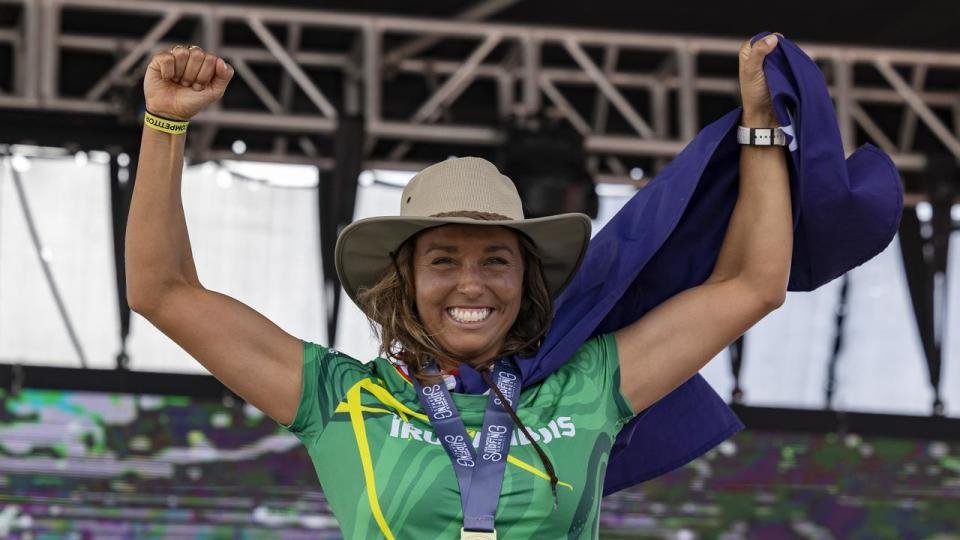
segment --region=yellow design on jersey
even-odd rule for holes
[[[360,400],[360,385],[354,385],[347,393],[347,402],[349,406],[349,415],[356,439],[364,476],[369,503],[375,520],[387,540],[394,540],[394,536],[390,530],[379,504],[376,488],[372,461],[364,423]]]

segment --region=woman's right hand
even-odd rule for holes
[[[174,120],[188,120],[209,104],[221,98],[235,71],[221,58],[198,47],[177,46],[169,51],[157,54],[152,59],[144,77],[144,91],[146,108],[152,114]]]

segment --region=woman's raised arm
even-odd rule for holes
[[[166,133],[145,125],[134,191],[126,231],[126,253],[127,299],[131,308],[142,315],[196,359],[225,385],[279,423],[289,424],[294,418],[300,398],[302,371],[302,343],[249,307],[230,297],[204,288],[199,281],[192,255],[181,198],[181,182],[185,134]],[[198,48],[177,47],[153,58],[145,75],[144,88],[147,110],[154,115],[175,121],[185,121],[222,96],[235,71],[221,59]]]
[[[742,146],[741,150],[739,195],[712,275],[702,284],[679,293],[647,313],[639,320],[616,333],[621,372],[621,390],[637,413],[651,405],[691,377],[725,347],[784,301],[789,276],[793,239],[790,187],[785,154],[781,147]],[[772,42],[744,43],[740,51],[740,82],[744,108],[742,124],[748,127],[774,127],[776,121],[762,69],[763,58],[776,47],[776,37],[771,34]]]

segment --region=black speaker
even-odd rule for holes
[[[523,202],[525,216],[529,218],[572,212],[580,212],[596,219],[598,211],[598,199],[593,181],[587,170],[582,136],[568,125],[549,121],[540,123],[540,128],[513,127],[508,129],[506,141],[500,152],[499,167],[503,173],[512,179],[516,186]]]

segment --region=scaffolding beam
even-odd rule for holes
[[[333,144],[285,144],[309,134],[332,140],[341,110],[362,114],[365,134],[364,160],[415,164],[425,158],[406,151],[417,143],[466,148],[495,146],[502,143],[507,117],[531,118],[548,106],[583,135],[598,177],[628,182],[629,161],[648,157],[655,162],[673,157],[710,118],[703,118],[703,99],[718,95],[738,96],[737,73],[710,72],[698,59],[703,55],[736,57],[741,41],[713,37],[506,24],[463,19],[445,20],[220,3],[105,0],[0,0],[0,5],[19,7],[22,15],[0,25],[0,47],[9,46],[14,60],[0,78],[11,81],[0,96],[0,110],[40,110],[64,113],[79,112],[116,116],[129,115],[134,105],[121,97],[136,95],[137,72],[146,54],[177,44],[172,32],[183,25],[195,25],[192,40],[210,46],[234,64],[249,93],[232,87],[220,105],[194,118],[206,136],[187,150],[195,160],[226,151],[216,134],[224,129],[266,132],[270,144],[234,158],[269,157],[273,162],[331,159]],[[948,151],[960,156],[960,100],[955,88],[937,87],[933,82],[960,71],[960,53],[806,43],[803,50],[828,67],[828,85],[835,100],[844,144],[848,151],[868,141],[884,148],[903,171],[920,170],[926,161],[915,143],[917,130],[929,130]],[[139,35],[118,27],[115,35],[79,29],[74,22],[68,32],[60,23],[65,15],[75,22],[101,13],[111,20],[134,16],[154,21]],[[73,59],[98,58],[99,71],[83,89],[59,62],[67,54]],[[417,79],[442,81],[418,108],[403,85]],[[346,45],[304,46],[306,36],[320,32],[351,33]],[[649,69],[632,68],[619,59],[637,52],[662,58]],[[466,40],[480,44],[457,59],[437,52],[449,43]],[[903,121],[892,127],[878,120],[880,107],[900,107]],[[494,84],[492,99],[476,100],[469,91],[477,84]],[[880,72],[880,82],[860,82],[851,73],[868,67]],[[254,39],[225,38],[227,25],[249,28]],[[486,0],[477,9],[495,11],[510,6],[510,0]],[[628,99],[639,92],[649,97],[649,110]],[[547,47],[567,51],[565,59],[542,54]],[[572,98],[589,88],[592,98],[585,104]],[[467,123],[455,112],[465,106],[472,112]],[[102,65],[105,54],[114,58],[111,65]],[[494,50],[509,50],[506,60]],[[278,27],[287,37],[273,35]]]

